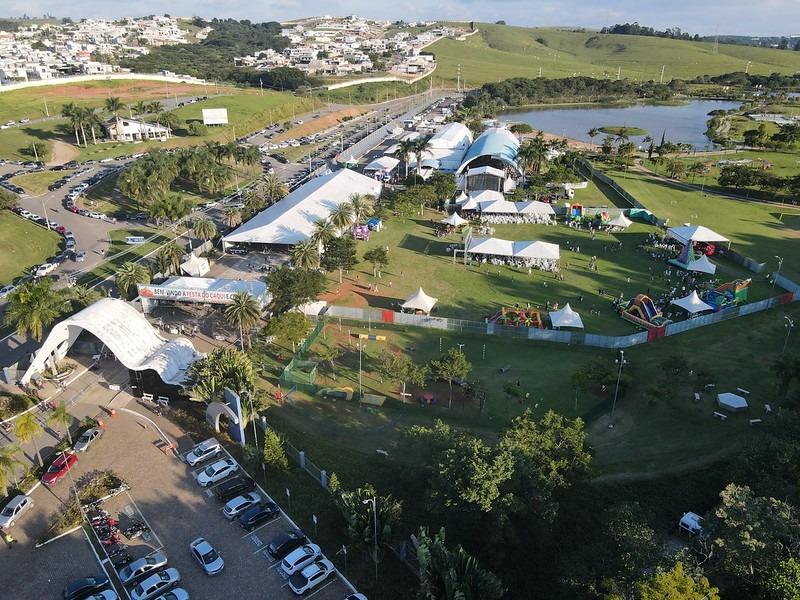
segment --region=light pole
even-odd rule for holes
[[[253,426],[254,438],[255,447],[258,453],[259,448],[258,443],[257,429],[256,420],[258,416],[254,410],[253,397],[253,391],[247,391],[249,401],[250,405],[251,417]],[[259,459],[259,464],[260,462],[262,468],[262,472],[265,472],[265,467],[263,459]]]
[[[362,375],[362,348],[363,346],[361,341],[359,340],[358,344],[359,354],[359,399],[363,399]]]
[[[788,343],[789,336],[795,324],[794,320],[787,316],[785,316],[785,326],[787,331],[785,341],[783,346],[782,355],[785,353]]]
[[[377,528],[377,521],[376,498],[374,495],[372,498],[364,500],[362,503],[366,505],[367,504],[372,503],[373,511],[374,533],[374,554],[373,558],[375,567],[375,574],[376,582],[378,579],[378,551]]]
[[[785,260],[781,257],[776,255],[775,258],[777,259],[778,263],[778,268],[774,277],[773,278],[772,289],[774,290],[775,285],[776,283],[777,277],[780,273],[782,266],[783,260]]]
[[[624,356],[624,350],[619,350],[619,357],[616,361],[619,365],[618,376],[617,378],[614,396],[612,404],[611,419],[613,419],[618,394],[621,375],[622,370],[625,363]],[[613,423],[609,423],[609,427],[613,427]]]

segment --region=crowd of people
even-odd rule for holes
[[[547,225],[556,224],[551,215],[537,214],[488,214],[480,216],[480,222],[484,224],[542,224]]]

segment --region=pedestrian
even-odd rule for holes
[[[9,549],[13,549],[13,545],[18,541],[8,532],[4,532],[3,536],[6,543]]]

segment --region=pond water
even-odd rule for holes
[[[715,146],[706,135],[708,113],[714,110],[728,110],[740,107],[739,102],[698,100],[679,105],[636,104],[625,106],[591,106],[531,109],[503,113],[497,118],[504,122],[528,123],[536,129],[561,136],[588,142],[587,131],[605,126],[620,126],[637,127],[645,130],[659,143],[663,132],[667,141],[691,144],[698,150],[711,149]],[[644,136],[630,136],[631,141],[640,145]],[[606,135],[601,133],[593,140],[598,145]]]

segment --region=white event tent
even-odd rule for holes
[[[686,269],[689,271],[699,272],[713,275],[716,271],[716,266],[708,258],[704,253],[696,260],[689,262]]]
[[[625,216],[624,213],[620,213],[619,215],[606,224],[610,227],[616,227],[626,229],[632,224],[632,221]]]
[[[210,269],[209,263],[207,258],[203,258],[195,255],[192,251],[189,255],[188,259],[180,264],[180,270],[187,275],[194,277],[202,277],[208,273]]]
[[[428,296],[421,287],[417,291],[402,304],[402,308],[407,309],[420,311],[425,313],[429,313],[437,302],[439,299]]]
[[[513,241],[496,238],[472,238],[466,250],[467,254],[491,255],[521,258],[556,260],[560,259],[560,250],[558,244],[536,241]]]
[[[446,218],[441,220],[442,223],[454,226],[454,227],[458,227],[464,224],[468,223],[468,220],[464,219],[457,213],[454,212]]]
[[[377,158],[364,167],[364,172],[380,172],[389,173],[396,169],[400,162],[398,159],[385,155]]]
[[[691,314],[694,314],[706,311],[714,310],[714,308],[702,300],[698,295],[696,291],[692,291],[692,293],[683,298],[671,301],[671,303],[682,308]]]
[[[488,214],[514,214],[547,215],[554,216],[555,212],[550,204],[538,201],[518,202],[513,202],[502,199],[485,201],[479,201],[479,205],[481,213]]]
[[[708,228],[701,226],[693,226],[688,224],[683,226],[671,228],[667,229],[667,237],[670,237],[684,244],[691,242],[698,242],[715,243],[726,242],[730,245],[730,240]]]
[[[568,302],[562,309],[549,312],[552,325],[557,328],[563,327],[584,328],[580,315],[572,309]]]

